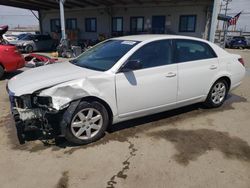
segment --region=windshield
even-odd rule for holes
[[[115,40],[108,40],[108,41],[101,43],[86,51],[85,52],[75,59],[70,61],[72,63],[78,66],[91,69],[100,71],[104,71],[108,70],[113,66],[115,65],[117,61],[121,58],[131,49],[138,43],[137,41],[133,41]]]
[[[25,41],[29,40],[33,40],[34,38],[34,36],[32,35],[26,35],[18,39],[21,40],[27,40]]]
[[[233,37],[233,39],[238,40],[245,40],[245,37]]]

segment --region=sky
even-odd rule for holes
[[[10,28],[17,27],[18,25],[21,26],[34,26],[39,25],[39,23],[38,21],[31,12],[30,10],[17,8],[6,6],[4,6],[0,5],[0,25],[9,25]],[[36,13],[37,15],[37,12]]]
[[[8,24],[10,27],[23,26],[31,26],[38,25],[39,23],[37,19],[32,15],[31,11],[26,9],[22,9],[5,6],[0,5],[0,25]],[[239,19],[237,26],[238,30],[239,29],[250,31],[250,0],[232,0],[232,1],[229,6],[230,10],[228,12],[230,16],[234,16],[236,14],[241,11],[243,11],[243,13]]]

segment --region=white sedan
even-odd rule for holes
[[[65,137],[69,141],[76,144],[86,144],[100,139],[104,134],[108,126],[119,122],[192,104],[202,102],[207,106],[212,108],[221,106],[225,100],[229,91],[239,86],[245,74],[244,60],[238,55],[230,54],[214,44],[204,40],[190,37],[169,35],[137,35],[110,39],[100,43],[69,62],[54,64],[26,71],[10,80],[7,87],[10,97],[13,115],[15,119],[19,141],[23,143],[30,139],[30,135],[35,135],[37,139],[45,139],[53,137]]]

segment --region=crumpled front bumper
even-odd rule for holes
[[[17,132],[17,136],[20,144],[24,144],[25,142],[25,137],[23,133],[24,133],[24,127],[23,123],[20,119],[20,116],[17,110],[13,109],[16,107],[14,99],[15,94],[8,89],[8,87],[6,88],[9,95],[10,104],[11,106],[11,110],[15,123]]]
[[[20,144],[24,144],[25,143],[25,139],[24,128],[25,127],[24,123],[20,120],[20,116],[18,112],[18,111],[13,109],[12,112],[12,113],[15,123],[17,134],[18,139]]]
[[[17,133],[17,136],[20,144],[24,144],[26,140],[27,141],[31,139],[31,138],[28,133],[30,133],[32,129],[33,133],[32,132],[33,136],[39,137],[43,134],[39,134],[40,130],[39,131],[39,126],[30,126],[31,123],[42,119],[43,115],[41,110],[39,109],[25,109],[25,110],[17,108],[15,101],[15,94],[9,90],[7,89],[11,106],[11,112],[14,119]]]

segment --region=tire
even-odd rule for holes
[[[216,81],[211,88],[206,100],[204,103],[206,107],[211,108],[216,108],[221,106],[224,102],[227,96],[229,88],[228,83],[223,79],[219,79],[221,80]]]
[[[28,44],[25,48],[25,52],[30,53],[34,52],[33,51],[33,46],[29,45]]]
[[[0,64],[0,79],[3,77],[4,73],[4,69]]]
[[[70,143],[78,145],[82,145],[91,143],[98,140],[102,137],[103,137],[108,126],[109,120],[109,118],[108,113],[105,107],[100,103],[95,101],[91,102],[83,101],[78,106],[75,111],[72,115],[71,119],[70,124],[67,125],[65,133],[65,137]],[[91,112],[92,110],[92,114],[91,116]]]

